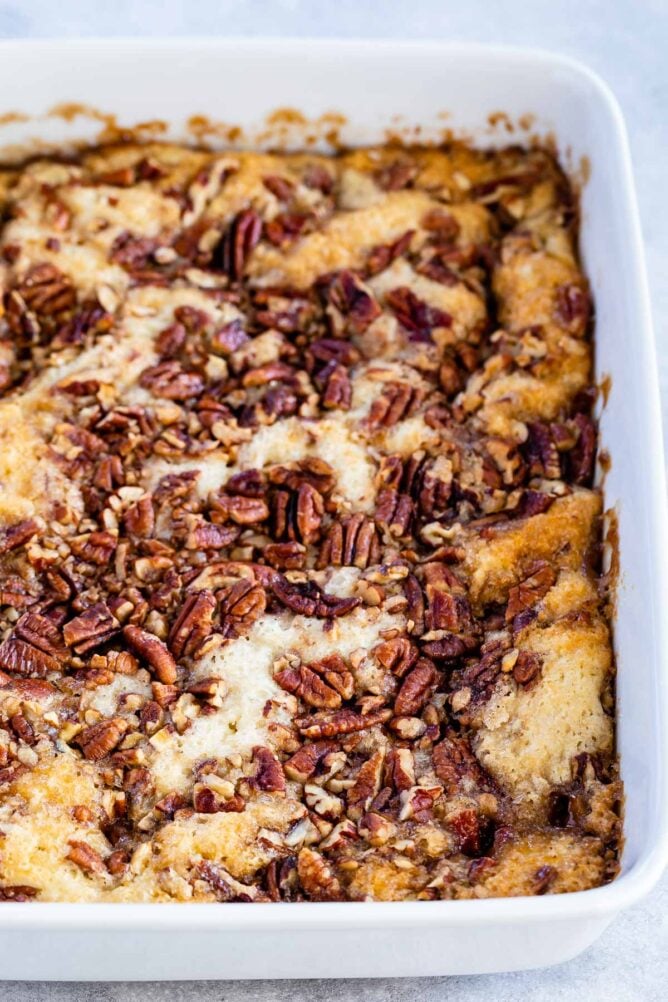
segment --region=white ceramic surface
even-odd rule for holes
[[[194,112],[255,125],[275,106],[297,106],[313,117],[336,108],[353,123],[347,139],[373,142],[396,113],[426,127],[441,127],[440,111],[452,112],[447,124],[483,135],[488,113],[502,109],[515,118],[530,111],[537,117],[533,128],[554,133],[573,164],[588,156],[592,170],[584,195],[583,251],[598,310],[597,367],[613,376],[613,389],[602,419],[603,442],[614,458],[606,486],[606,503],[619,511],[623,576],[616,633],[619,662],[619,743],[627,791],[626,844],[621,877],[608,887],[573,895],[507,901],[351,904],[140,906],[0,905],[0,969],[4,978],[141,979],[145,978],[351,976],[468,973],[540,966],[569,958],[591,943],[619,910],[645,893],[660,875],[666,856],[666,636],[660,613],[666,606],[665,492],[655,360],[637,219],[624,133],[617,107],[598,80],[568,60],[538,53],[433,44],[248,42],[145,42],[0,44],[0,82],[12,109],[40,115],[58,101],[82,101],[118,114],[127,125],[156,116],[173,122],[178,135],[181,120]],[[25,135],[64,134],[62,123],[25,125]]]

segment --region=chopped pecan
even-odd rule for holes
[[[261,898],[262,894],[254,884],[246,885],[237,880],[226,870],[222,866],[203,861],[197,865],[197,875],[211,887],[220,901],[250,902]]]
[[[409,748],[394,748],[388,754],[385,767],[386,779],[386,785],[391,786],[399,793],[414,786],[416,781],[414,756]]]
[[[347,368],[360,361],[361,354],[350,341],[333,338],[320,338],[312,341],[306,353],[307,357],[321,363],[335,362]]]
[[[18,739],[29,745],[33,745],[36,739],[33,727],[22,714],[16,713],[9,718],[9,724],[12,730]]]
[[[77,654],[85,654],[94,648],[98,647],[114,635],[120,627],[120,623],[103,602],[97,602],[83,611],[80,616],[76,616],[63,626],[63,636],[68,647],[72,647]]]
[[[448,821],[458,840],[460,851],[469,857],[478,857],[486,854],[493,844],[493,838],[494,826],[490,819],[481,816],[472,808],[465,808]]]
[[[460,225],[452,214],[442,209],[432,209],[420,220],[423,228],[438,235],[439,240],[452,241],[456,239],[460,232]]]
[[[314,163],[308,165],[305,170],[302,179],[305,186],[309,188],[321,191],[324,194],[329,194],[333,187],[334,181],[329,171],[322,164]]]
[[[399,821],[413,819],[420,823],[430,822],[433,816],[433,805],[442,792],[441,786],[428,787],[417,785],[401,792],[400,797],[400,806]]]
[[[24,676],[43,677],[49,672],[63,672],[64,661],[67,656],[67,650],[62,643],[58,629],[49,620],[38,614],[26,613],[18,622],[13,634],[0,645],[0,668],[10,673]]]
[[[465,588],[455,573],[442,562],[431,562],[424,565],[425,591],[428,602],[428,608],[426,616],[426,625],[429,630],[445,630],[459,634],[467,634],[473,630],[472,612]]]
[[[407,602],[407,623],[408,631],[420,637],[425,631],[425,613],[423,592],[417,579],[414,574],[408,574],[404,581],[404,589]]]
[[[165,644],[155,635],[133,625],[129,625],[123,628],[123,637],[134,653],[147,662],[158,681],[166,685],[172,685],[177,679],[177,668],[175,660]]]
[[[201,645],[203,641],[211,632],[216,603],[213,593],[207,589],[203,591],[189,595],[182,606],[172,626],[168,639],[168,646],[175,658],[179,659],[185,656],[193,656]]]
[[[528,489],[523,491],[517,505],[508,513],[514,518],[524,518],[529,517],[546,512],[551,506],[555,499],[554,495],[534,490]]]
[[[255,746],[252,752],[256,770],[253,782],[260,789],[267,792],[284,792],[286,784],[285,776],[280,762],[268,748],[261,746]]]
[[[80,746],[85,757],[90,760],[95,761],[102,759],[117,747],[123,738],[128,728],[127,722],[121,717],[105,720],[86,728],[78,734],[76,741]]]
[[[323,677],[329,685],[333,687],[340,696],[345,700],[351,699],[354,691],[354,678],[342,656],[337,653],[333,653],[315,661],[309,662],[309,667]]]
[[[115,238],[110,251],[110,260],[131,272],[140,272],[148,267],[151,258],[158,246],[158,242],[152,238],[135,235],[128,231],[123,231]]]
[[[335,476],[333,468],[326,462],[318,457],[308,457],[288,467],[280,466],[272,468],[269,472],[269,479],[271,483],[298,491],[302,483],[307,483],[324,496],[330,493],[335,483]]]
[[[555,880],[558,874],[556,869],[547,864],[540,867],[533,876],[533,891],[535,895],[542,895],[548,892]]]
[[[414,512],[414,504],[409,495],[401,493],[391,488],[384,488],[379,491],[376,500],[375,519],[392,537],[401,538],[409,534]]]
[[[47,616],[29,611],[23,614],[16,624],[14,632],[15,637],[28,643],[47,654],[59,659],[67,658],[68,652],[63,640],[58,624],[62,619],[57,622]]]
[[[309,848],[303,848],[297,858],[297,871],[300,883],[306,895],[313,900],[332,901],[340,900],[343,895],[342,888],[331,867],[320,854]]]
[[[421,658],[403,681],[394,703],[394,713],[399,716],[414,716],[423,708],[438,677],[434,664],[429,659]]]

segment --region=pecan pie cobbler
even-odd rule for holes
[[[542,150],[370,149],[339,155],[216,154],[172,146],[121,144],[67,160],[44,159],[2,173],[0,384],[0,898],[9,901],[243,901],[455,899],[574,891],[605,883],[617,872],[621,789],[615,767],[613,669],[600,550],[601,495],[591,486],[595,453],[589,295],[576,255],[576,202],[552,156]]]

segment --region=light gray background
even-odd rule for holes
[[[0,37],[34,37],[112,35],[266,35],[442,38],[540,46],[580,58],[601,74],[618,94],[630,132],[653,297],[664,399],[664,425],[668,414],[668,197],[668,0],[337,0],[32,0],[0,4]],[[668,999],[668,875],[645,903],[621,916],[586,954],[571,963],[539,972],[465,978],[373,981],[223,982],[86,985],[0,983],[0,998],[9,1002],[47,1000],[155,1002],[251,1002],[270,1000],[346,1002],[353,998],[362,1002],[390,999],[394,1002],[458,1002],[534,1000],[541,1002],[657,1002]]]

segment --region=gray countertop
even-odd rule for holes
[[[87,0],[0,2],[0,37],[31,37],[103,35],[201,34],[444,38],[538,46],[582,59],[605,78],[619,97],[629,127],[645,238],[664,393],[664,420],[668,414],[668,238],[668,200],[664,191],[668,142],[668,2],[661,0],[451,0],[189,0],[117,0],[112,4],[95,4]],[[518,999],[569,1002],[651,1002],[668,999],[668,875],[645,902],[623,914],[581,958],[549,970],[506,975],[387,981],[166,983],[86,985],[7,983],[0,986],[0,997],[7,1002],[42,1000],[175,1002],[196,999],[206,1002],[249,1002],[257,1000],[356,1000],[367,1002],[389,998],[397,1002],[442,1000],[500,1002]]]

